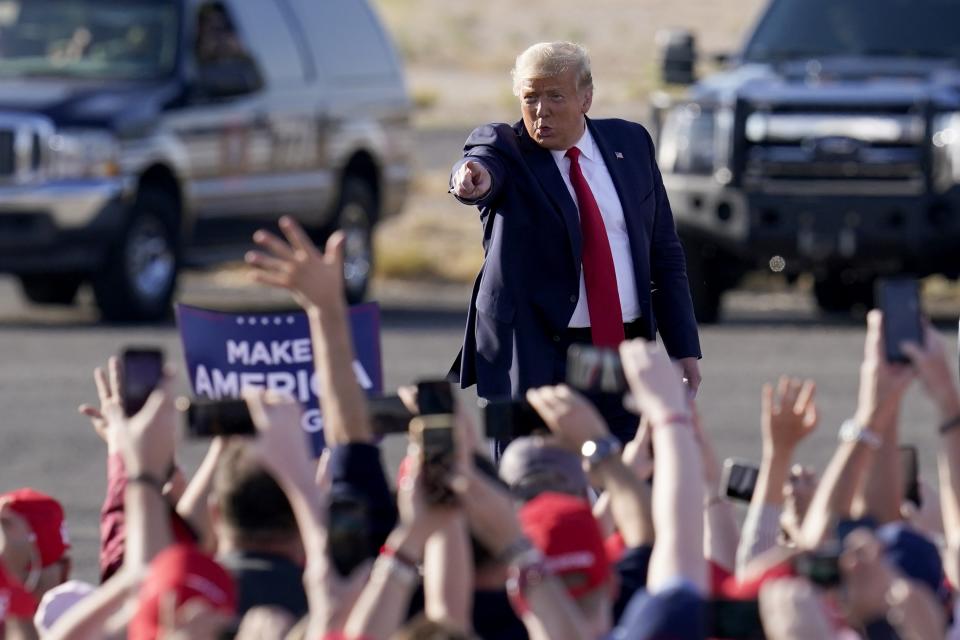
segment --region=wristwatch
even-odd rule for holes
[[[588,440],[584,442],[581,448],[581,454],[587,463],[588,467],[593,468],[612,456],[620,454],[622,448],[618,439],[611,435],[607,435],[595,440]]]
[[[838,433],[838,439],[842,442],[862,442],[867,445],[870,449],[877,450],[882,446],[882,439],[876,434],[872,432],[852,418],[844,421]]]

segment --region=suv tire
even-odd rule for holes
[[[32,274],[20,276],[21,289],[27,299],[36,304],[71,305],[74,301],[78,290],[84,280],[82,276],[74,274]]]
[[[373,272],[374,257],[373,246],[373,229],[377,213],[375,190],[368,180],[354,176],[347,176],[344,182],[336,219],[336,227],[345,233],[344,264],[345,292],[349,304],[356,304],[362,302],[366,295]]]
[[[720,279],[710,266],[711,261],[709,257],[705,255],[707,248],[700,243],[688,240],[684,242],[687,264],[687,276],[696,319],[699,324],[714,324],[719,321],[722,298],[725,287]]]
[[[871,277],[864,277],[852,278],[841,272],[828,274],[815,280],[813,289],[815,298],[820,309],[829,313],[849,313],[859,305],[868,310],[873,307],[875,278]]]
[[[111,247],[100,270],[93,278],[94,293],[103,318],[108,321],[121,322],[154,321],[168,317],[174,292],[179,264],[179,248],[178,209],[175,199],[164,190],[154,187],[146,187],[139,195],[131,210],[120,234]]]

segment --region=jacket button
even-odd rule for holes
[[[576,295],[571,295],[570,298],[570,302],[575,303],[578,301],[578,296]]]
[[[560,342],[561,339],[559,335],[553,335],[552,338],[554,342]]]

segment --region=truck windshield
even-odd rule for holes
[[[160,78],[173,72],[177,61],[179,34],[179,11],[176,0],[12,0],[0,0],[0,77],[58,76],[98,79],[143,80]]]
[[[774,0],[747,45],[744,54],[745,61],[760,62],[839,56],[875,56],[960,59],[960,40],[957,36],[957,27],[960,23],[960,3],[955,0]]]

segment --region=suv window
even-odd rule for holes
[[[960,41],[956,34],[956,27],[960,22],[960,3],[953,0],[798,0],[775,0],[759,24],[744,53],[745,61],[772,61],[804,57],[865,56],[919,57],[960,59]]]
[[[305,30],[310,36],[310,44],[316,55],[318,65],[334,76],[353,79],[374,76],[394,76],[397,72],[393,49],[367,2],[359,0],[293,0],[293,4],[304,21]]]
[[[178,61],[179,39],[179,9],[176,0],[113,0],[108,3],[98,0],[0,0],[0,76],[57,76],[105,79],[155,79],[172,74]]]
[[[285,16],[274,0],[258,0],[254,2],[248,0],[234,1],[231,6],[238,20],[240,29],[257,55],[257,60],[269,82],[280,85],[297,83],[302,85],[305,76],[302,59],[297,46],[298,39],[289,27]]]

